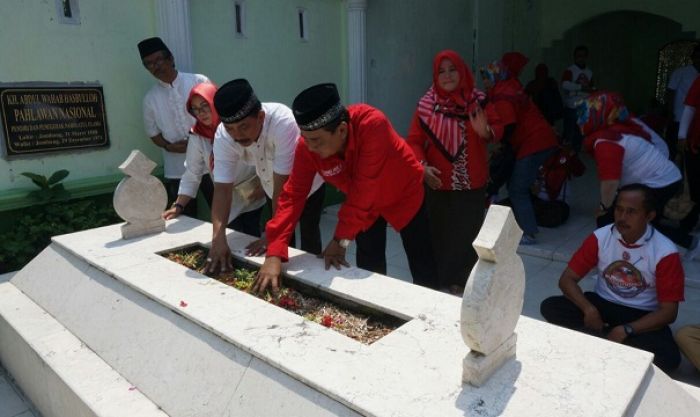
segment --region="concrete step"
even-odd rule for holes
[[[63,416],[72,417],[93,416],[168,417],[163,411],[86,346],[50,315],[9,282],[0,278],[0,361],[37,409],[45,417]]]

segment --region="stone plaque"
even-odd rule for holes
[[[109,145],[109,140],[102,86],[74,85],[24,86],[18,85],[0,84],[0,105],[5,156],[13,156],[62,151],[94,147],[105,147]]]

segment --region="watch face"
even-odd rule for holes
[[[342,239],[339,241],[339,245],[344,248],[347,248],[349,246],[350,242],[350,240],[346,239]]]

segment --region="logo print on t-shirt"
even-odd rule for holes
[[[623,260],[628,261],[630,260],[630,254],[626,251],[625,250],[622,254]]]
[[[344,165],[342,162],[337,165],[328,169],[323,169],[320,174],[324,177],[331,177],[337,175],[343,171]]]
[[[576,83],[583,86],[587,86],[590,84],[590,80],[589,79],[585,73],[580,73],[576,81]]]
[[[649,284],[646,282],[641,273],[634,265],[624,260],[619,260],[610,264],[603,272],[603,277],[609,289],[622,298],[632,298],[639,294],[648,288]]]

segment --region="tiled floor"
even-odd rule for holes
[[[542,320],[539,310],[539,303],[548,296],[558,294],[557,281],[569,258],[583,240],[595,227],[593,215],[599,200],[595,170],[590,160],[585,160],[589,168],[584,177],[576,179],[570,186],[571,194],[571,217],[567,223],[555,229],[542,228],[538,237],[538,243],[531,246],[521,246],[519,252],[522,257],[526,273],[526,288],[523,315]],[[687,277],[685,300],[681,305],[678,318],[672,327],[676,329],[685,324],[700,321],[700,262],[683,262]],[[27,403],[10,383],[5,371],[0,368],[0,417],[35,417]],[[388,275],[406,281],[411,281],[406,258],[399,235],[390,228],[387,229],[387,251]],[[671,375],[675,379],[700,387],[700,374],[685,358],[680,368]],[[323,241],[327,242],[332,238],[336,222],[338,206],[333,206],[326,209],[321,221]],[[592,288],[593,280],[590,276],[583,280],[583,286],[587,289]],[[350,262],[354,262],[354,248],[351,244],[348,253]]]
[[[7,374],[4,368],[0,367],[0,417],[38,417],[39,415],[34,413],[31,406],[24,398],[20,391],[11,383],[11,379]]]

